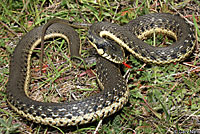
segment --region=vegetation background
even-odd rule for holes
[[[199,49],[200,33],[200,2],[197,0],[104,0],[27,0],[1,0],[0,3],[0,133],[32,133],[36,134],[43,133],[49,134],[56,133],[96,133],[121,134],[125,133],[134,134],[139,134],[158,133],[162,134],[187,132],[200,133],[200,69]],[[52,127],[34,123],[26,120],[11,110],[6,101],[6,86],[9,74],[9,65],[10,57],[22,36],[35,27],[44,24],[49,20],[53,18],[61,18],[72,22],[85,23],[94,23],[100,21],[107,21],[120,24],[121,25],[125,24],[141,15],[158,12],[162,12],[174,14],[178,14],[194,27],[197,46],[193,54],[183,62],[161,66],[147,65],[130,55],[127,62],[132,68],[123,70],[125,71],[129,70],[128,84],[130,89],[130,94],[129,103],[121,110],[109,118],[104,119],[102,123],[98,121],[93,123],[81,126],[69,127]],[[46,52],[45,63],[54,69],[47,69],[43,67],[44,71],[49,73],[44,73],[46,79],[38,81],[38,60],[36,55],[32,69],[34,77],[31,82],[30,95],[33,99],[38,98],[39,101],[59,101],[61,102],[71,95],[75,95],[79,98],[84,97],[97,92],[97,86],[94,82],[94,76],[93,74],[94,68],[78,71],[71,66],[66,69],[74,69],[67,76],[64,68],[68,67],[68,63],[64,62],[66,58],[60,58],[60,68],[54,68],[58,62],[55,54],[59,54],[67,50],[60,50],[58,44],[62,44],[63,40],[59,39],[56,42],[52,41],[53,46],[49,52]],[[88,55],[88,50],[92,48],[88,43],[86,38],[87,34],[87,29],[77,29],[83,46],[82,52],[84,57]],[[162,44],[169,39],[164,36],[157,35],[156,44]],[[83,86],[69,87],[84,80],[88,82]],[[154,44],[152,39],[146,40],[149,44]],[[67,91],[63,89],[73,89],[78,87],[78,90]],[[55,90],[55,87],[60,87],[62,91]],[[48,50],[48,45],[46,45],[46,50]],[[63,79],[68,81],[63,83]],[[61,91],[64,95],[59,95]],[[66,96],[65,92],[70,93]],[[53,60],[51,57],[56,57]],[[47,60],[50,57],[51,61]],[[64,57],[62,54],[60,57]]]

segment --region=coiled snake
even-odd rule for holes
[[[101,56],[98,57],[96,65],[97,71],[97,78],[98,82],[103,89],[100,93],[91,96],[82,100],[70,102],[69,104],[38,102],[27,97],[26,92],[29,87],[30,75],[30,60],[33,49],[41,43],[41,33],[43,26],[35,28],[29,32],[21,39],[14,52],[11,58],[9,80],[7,86],[7,96],[9,105],[18,113],[24,117],[37,123],[41,123],[47,125],[67,126],[83,124],[97,120],[108,116],[114,113],[123,107],[128,100],[129,92],[126,83],[119,70],[111,61],[118,63],[124,62],[124,54],[118,51],[123,47],[138,58],[145,62],[149,62],[157,64],[164,64],[183,60],[192,52],[195,46],[194,39],[193,30],[184,20],[177,16],[163,13],[159,13],[155,14],[151,14],[142,16],[134,20],[123,26],[106,22],[95,23],[89,28],[88,35],[89,42],[93,45]],[[45,39],[57,37],[61,37],[67,40],[70,47],[70,52],[71,56],[80,56],[80,40],[77,33],[69,25],[61,23],[52,23],[47,29],[44,38]],[[156,47],[148,45],[141,40],[147,36],[151,35],[153,32],[166,34],[176,40],[174,44],[167,47]],[[104,36],[116,42],[121,46],[116,46],[102,37]]]

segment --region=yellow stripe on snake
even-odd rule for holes
[[[97,80],[103,89],[100,93],[96,94],[85,99],[71,102],[67,104],[61,103],[56,103],[38,102],[27,97],[26,92],[29,87],[30,75],[30,62],[32,53],[35,47],[41,43],[41,34],[44,26],[42,26],[35,28],[26,34],[20,41],[15,49],[11,58],[9,79],[7,87],[8,104],[18,113],[24,117],[37,123],[41,123],[47,125],[66,126],[83,124],[107,117],[119,110],[128,102],[129,90],[126,83],[119,70],[113,62],[118,63],[122,63],[125,59],[123,51],[119,51],[124,48],[140,60],[147,62],[158,64],[165,64],[167,63],[181,61],[191,54],[195,46],[193,29],[180,17],[168,14],[160,13],[143,15],[123,26],[106,22],[102,22],[96,23],[89,27],[88,36],[89,41],[96,49],[100,56],[97,57],[96,70],[97,68]],[[80,40],[78,35],[72,27],[65,23],[55,22],[46,27],[46,32],[44,36],[45,40],[50,38],[61,37],[68,41],[71,56],[76,56],[80,57]],[[168,47],[156,47],[148,45],[141,40],[155,32],[167,34],[177,41]],[[120,45],[115,45],[103,37],[105,37],[118,43]]]

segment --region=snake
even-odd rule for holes
[[[31,56],[35,47],[41,44],[42,37],[45,41],[50,38],[60,37],[65,39],[68,43],[71,56],[80,56],[80,51],[81,49],[79,36],[75,30],[69,25],[65,23],[55,22],[51,23],[48,27],[46,25],[37,27],[30,31],[20,40],[11,57],[9,78],[7,86],[7,100],[12,109],[25,118],[34,122],[46,125],[63,126],[69,126],[85,124],[99,120],[109,116],[120,110],[128,101],[129,95],[129,89],[125,80],[122,75],[120,70],[116,64],[124,62],[125,58],[125,53],[120,51],[125,49],[125,50],[132,54],[137,58],[147,63],[158,64],[167,64],[173,62],[182,61],[190,55],[195,47],[194,39],[195,40],[193,28],[179,16],[166,13],[154,13],[140,16],[126,24],[122,26],[108,22],[99,22],[92,24],[89,28],[87,38],[91,45],[97,50],[98,54],[96,64],[97,75],[96,75],[98,84],[103,89],[98,93],[83,99],[65,103],[40,102],[30,99],[27,94],[27,91],[29,87],[30,77],[30,66]],[[157,47],[149,45],[142,40],[154,33],[162,33],[168,35],[176,41],[172,45],[165,47]],[[44,28],[45,27],[45,34],[41,32]]]

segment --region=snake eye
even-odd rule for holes
[[[88,36],[88,38],[92,43],[94,41],[92,37],[90,36]]]

